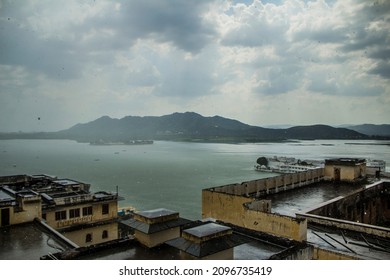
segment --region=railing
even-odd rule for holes
[[[92,216],[83,216],[85,217],[72,218],[72,219],[57,221],[57,227],[60,228],[69,226],[79,224],[87,223],[92,221]]]
[[[89,201],[93,201],[93,195],[91,194],[86,194],[82,195],[68,196],[66,197],[54,198],[54,200],[57,206],[62,205],[67,205],[72,204],[81,203]]]

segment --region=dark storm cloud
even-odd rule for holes
[[[366,1],[361,2],[364,4],[354,15],[353,22],[346,31],[348,34],[348,39],[344,41],[341,50],[345,52],[364,51],[365,56],[371,59],[373,59],[376,65],[374,69],[371,70],[367,73],[378,75],[386,79],[390,79],[389,70],[389,59],[390,51],[388,46],[390,45],[390,2],[383,0],[374,2]]]
[[[109,28],[115,31],[119,40],[123,40],[122,43],[127,41],[130,46],[138,38],[151,38],[161,42],[170,42],[179,48],[185,51],[195,53],[199,52],[204,46],[211,42],[215,33],[214,27],[206,23],[201,16],[206,9],[210,1],[199,1],[161,0],[157,1],[153,0],[146,0],[142,1],[123,1],[119,11],[115,11],[105,16],[98,19],[98,21],[92,20],[92,25],[98,24],[101,28]]]
[[[378,48],[386,47],[389,42],[389,31],[381,29],[382,30],[367,30],[367,26],[359,26],[355,25],[355,26],[351,28],[350,35],[348,39],[343,42],[342,50],[348,52],[352,51],[365,50],[370,50],[368,49],[373,48],[380,47]]]
[[[255,88],[255,90],[262,93],[262,94],[273,95],[285,93],[296,89],[300,87],[302,83],[303,74],[303,70],[304,70],[301,66],[292,64],[284,64],[286,65],[273,66],[268,70],[265,76],[267,82]]]
[[[59,79],[69,79],[77,77],[80,72],[80,60],[75,58],[74,51],[74,47],[67,42],[51,38],[41,38],[37,32],[27,28],[19,26],[11,20],[7,21],[1,21],[0,36],[0,64],[11,65],[21,65],[31,70],[41,72],[52,78]]]
[[[369,57],[376,59],[383,60],[389,60],[390,58],[390,49],[385,47],[377,50],[372,51],[369,53]]]
[[[372,104],[365,114],[358,117],[365,121],[369,115],[374,121],[383,122],[389,101],[389,45],[390,1],[336,0],[283,0],[277,1],[249,0],[217,1],[200,0],[54,1],[46,0],[0,1],[0,113],[0,130],[43,130],[35,123],[38,112],[42,120],[47,120],[45,129],[56,130],[65,128],[79,122],[92,120],[102,115],[121,117],[131,114],[150,115],[168,114],[174,111],[196,111],[203,114],[220,114],[255,123],[260,117],[250,113],[262,108],[261,121],[285,123],[284,111],[297,112],[296,116],[290,115],[293,122],[339,121],[339,107],[347,101],[355,111],[365,111],[368,99]],[[308,119],[306,114],[312,114],[317,97],[322,103],[321,112]],[[343,122],[358,121],[355,115]],[[299,103],[299,108],[289,111],[295,103]],[[280,114],[274,115],[276,108]]]
[[[389,62],[382,61],[378,63],[376,67],[369,72],[369,73],[377,75],[379,75],[384,78],[389,79],[390,79],[390,64]]]
[[[31,70],[43,73],[49,77],[57,79],[70,79],[79,77],[82,72],[85,62],[91,61],[103,65],[112,64],[115,51],[125,51],[132,47],[138,39],[150,38],[159,42],[168,42],[187,52],[197,53],[212,40],[215,33],[214,28],[204,22],[201,15],[205,10],[210,1],[181,1],[163,0],[159,1],[148,0],[144,1],[122,1],[118,10],[113,3],[102,13],[96,14],[79,22],[68,22],[67,26],[61,30],[61,34],[45,34],[31,28],[25,19],[29,17],[28,12],[18,8],[17,3],[6,3],[2,8],[4,14],[1,19],[0,38],[0,64],[13,65],[21,65]]]
[[[267,18],[263,14],[259,12],[259,14],[254,14],[242,21],[240,25],[236,27],[231,29],[221,40],[221,44],[228,46],[242,46],[253,47],[269,45],[274,44],[279,44],[285,41],[285,33],[287,29],[287,25],[283,23],[277,22],[269,22]]]
[[[324,28],[326,29],[314,30],[308,30],[306,29],[302,31],[296,32],[293,37],[293,40],[298,42],[304,40],[309,40],[314,41],[320,43],[338,43],[343,41],[346,39],[346,35],[343,29],[332,29]]]

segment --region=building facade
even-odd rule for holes
[[[92,245],[116,239],[118,238],[118,227],[116,222],[118,210],[118,197],[117,193],[100,192],[93,193],[89,191],[90,185],[70,179],[57,179],[56,177],[45,175],[37,175],[33,176],[25,175],[11,176],[1,177],[0,182],[0,227],[30,222],[36,219],[41,219],[50,227],[60,232],[65,236],[80,246],[85,246]]]
[[[358,182],[366,178],[366,163],[365,159],[347,158],[338,158],[334,159],[329,159],[325,160],[324,175],[324,180],[329,180],[337,182],[349,182],[351,183]]]

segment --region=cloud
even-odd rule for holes
[[[50,39],[40,38],[36,32],[27,29],[19,26],[11,20],[6,22],[2,21],[0,31],[0,37],[4,39],[0,41],[0,64],[9,65],[21,65],[33,71],[37,71],[56,79],[69,79],[77,77],[80,73],[81,68],[82,58],[75,55],[71,44],[57,39]]]
[[[231,7],[232,11],[222,37],[221,42],[223,45],[230,46],[243,46],[252,47],[268,45],[284,41],[284,36],[288,26],[287,25],[284,19],[285,13],[280,7],[273,4],[263,4],[259,1],[254,1],[251,5],[247,6],[242,4],[238,4]]]
[[[148,39],[152,38],[159,42],[169,42],[185,52],[198,53],[201,49],[212,41],[215,34],[214,28],[205,21],[201,15],[207,8],[208,2],[204,1],[196,1],[162,0],[160,1],[146,0],[144,1],[130,1],[118,2],[120,5],[117,10],[106,14],[97,20],[93,19],[88,24],[91,26],[97,26],[101,29],[113,30],[117,37],[123,37],[125,42],[131,45],[138,39]]]
[[[390,63],[388,62],[384,62],[382,61],[377,64],[374,69],[370,70],[369,73],[379,75],[384,78],[389,79],[390,79]]]
[[[357,108],[363,108],[362,102],[371,103],[367,108],[378,108],[375,112],[367,112],[366,116],[374,116],[377,122],[388,122],[388,114],[378,114],[388,109],[390,89],[389,79],[390,5],[388,1],[324,0],[305,1],[301,0],[270,1],[248,0],[221,1],[171,0],[151,1],[26,1],[22,5],[16,1],[3,1],[0,10],[0,99],[1,113],[0,130],[53,130],[66,128],[78,122],[89,121],[104,115],[120,118],[127,115],[153,115],[166,114],[176,111],[194,111],[209,115],[217,114],[255,124],[257,115],[261,115],[261,123],[285,122],[283,116],[294,122],[301,122],[315,111],[312,106],[314,100],[320,100],[325,109],[321,111],[338,116],[340,109],[332,111],[332,103],[345,103],[347,99]],[[35,123],[37,112],[46,122]],[[352,123],[358,120],[352,116],[346,122]],[[348,117],[347,112],[343,112],[343,119]],[[277,110],[278,118],[272,117]]]

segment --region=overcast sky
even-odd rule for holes
[[[0,0],[0,131],[54,131],[68,128],[78,123],[85,123],[104,115],[116,118],[127,116],[159,116],[176,112],[192,111],[207,116],[218,115],[239,120],[250,125],[265,126],[279,124],[329,124],[390,123],[390,0],[348,0],[206,1],[195,0],[71,1],[14,1]]]

